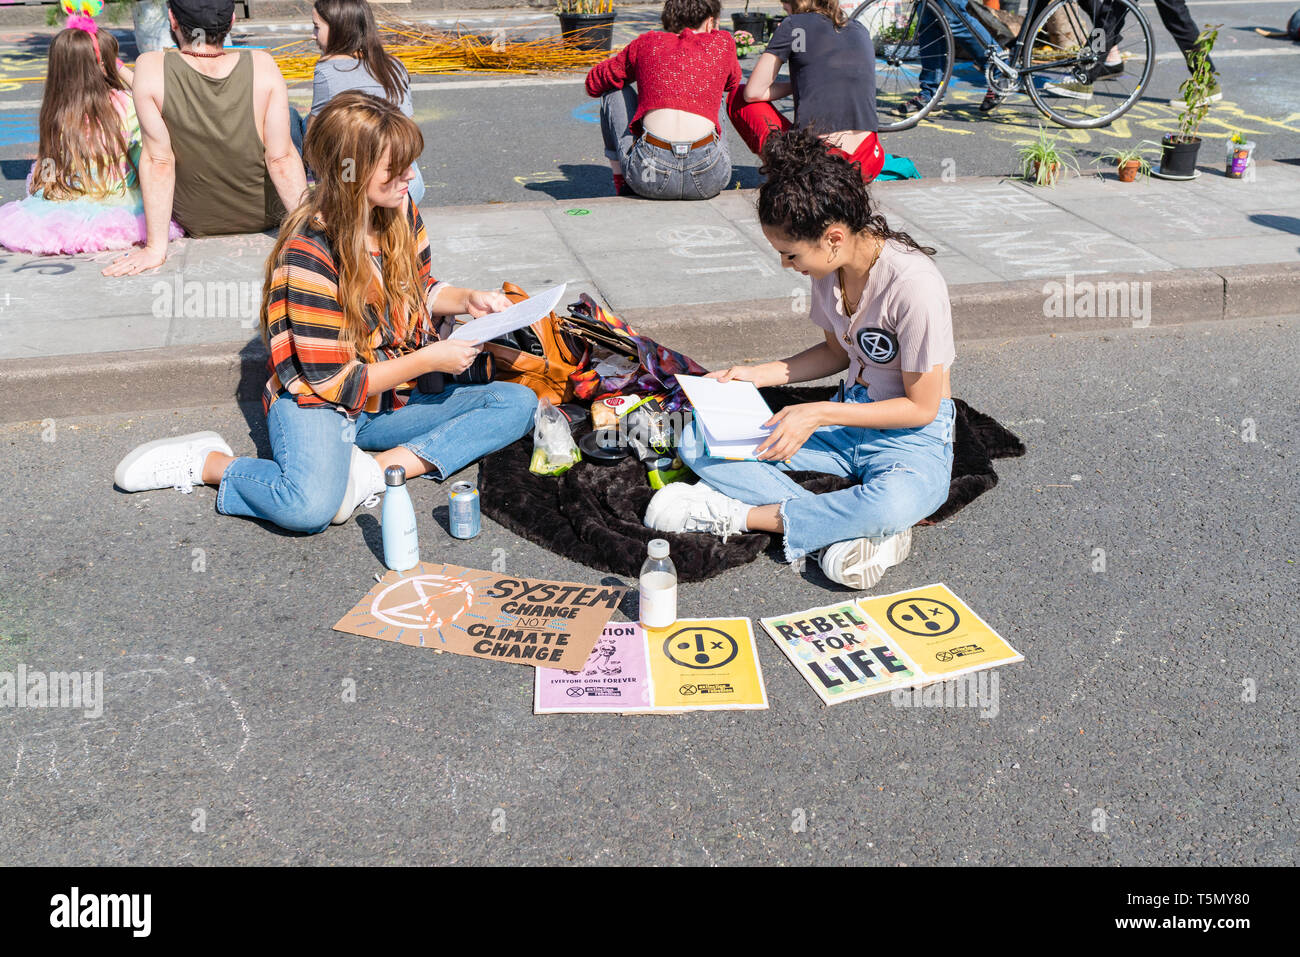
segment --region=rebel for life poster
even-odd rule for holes
[[[918,671],[910,660],[852,600],[837,604],[813,608],[787,615],[760,619],[763,627],[825,703],[829,705],[919,683]]]
[[[619,587],[525,578],[447,564],[421,563],[406,572],[390,571],[366,596],[333,627],[337,631],[491,660],[580,671],[627,589]]]

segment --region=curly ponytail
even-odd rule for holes
[[[825,143],[809,129],[770,133],[764,145],[761,173],[767,178],[759,190],[758,213],[762,225],[778,229],[795,240],[817,241],[832,223],[842,223],[856,233],[868,231],[886,240],[891,239],[931,256],[935,255],[935,248],[921,245],[905,232],[891,229],[884,216],[872,202],[868,188],[862,180],[859,166],[829,152]]]

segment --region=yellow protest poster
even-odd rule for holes
[[[745,618],[727,619],[683,619],[666,628],[645,628],[652,679],[654,708],[660,710],[767,709],[768,703],[750,621]]]
[[[860,607],[912,661],[918,665],[927,678],[944,679],[1006,663],[1022,661],[1023,657],[948,588],[941,583],[858,601]]]

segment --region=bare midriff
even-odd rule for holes
[[[828,145],[838,148],[849,154],[853,154],[866,138],[872,134],[865,131],[839,131],[821,136]]]
[[[661,139],[673,143],[698,141],[716,132],[715,119],[706,118],[688,111],[672,108],[660,108],[648,112],[641,118],[644,130]]]

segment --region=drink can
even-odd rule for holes
[[[481,517],[479,492],[474,483],[466,481],[453,483],[449,491],[449,519],[450,531],[453,536],[460,539],[468,539],[476,537],[481,532]]]

